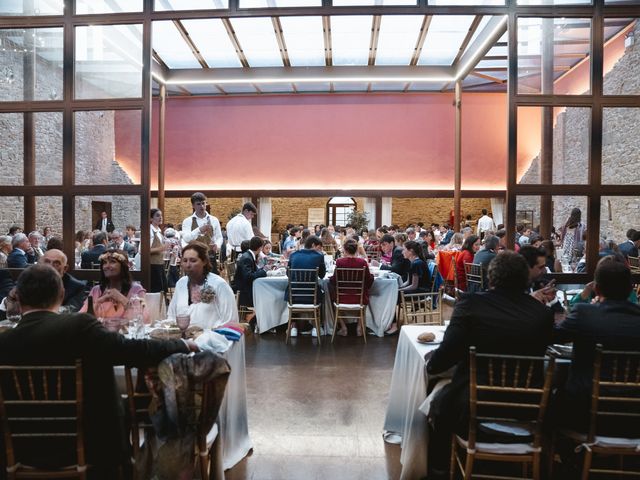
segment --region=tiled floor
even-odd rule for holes
[[[253,453],[225,474],[227,480],[361,479],[374,480],[399,478],[399,446],[385,444],[381,436],[383,426],[397,341],[397,337],[380,338],[369,336],[367,345],[358,337],[336,338],[335,344],[330,344],[330,337],[323,337],[323,346],[317,347],[315,339],[302,335],[286,346],[283,333],[247,337],[246,351],[249,426],[254,448]]]

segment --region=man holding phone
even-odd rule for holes
[[[546,254],[544,250],[530,245],[526,245],[520,248],[519,254],[525,258],[529,267],[529,272],[530,294],[539,301],[544,304],[552,303],[556,298],[555,279],[544,283],[544,277],[547,272],[546,263]]]

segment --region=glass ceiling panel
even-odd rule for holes
[[[368,65],[369,50],[372,24],[372,16],[332,16],[331,21],[332,51],[333,65]]]
[[[205,19],[203,20],[183,20],[182,22],[194,43],[210,67],[217,68],[243,67],[226,30],[220,19]]]
[[[305,82],[301,83],[296,83],[295,85],[298,92],[329,92],[330,88],[329,82],[320,82],[316,83],[312,82]]]
[[[23,0],[2,0],[0,3],[0,15],[24,15],[28,16],[37,15],[62,15],[64,7],[64,0],[37,0],[31,5]]]
[[[403,91],[407,84],[407,82],[372,82],[371,87],[373,91],[390,91],[399,92]]]
[[[152,42],[153,48],[168,67],[173,69],[196,68],[201,68],[200,64],[197,60],[172,21],[155,21],[152,25]]]
[[[482,32],[486,27],[489,22],[493,17],[494,16],[483,16],[478,27],[472,36],[469,43],[467,48],[469,48],[473,44],[476,39]]]
[[[154,9],[157,11],[191,10],[214,9],[224,9],[228,8],[228,0],[155,0],[154,5]]]
[[[387,16],[382,16],[377,47],[375,65],[409,65],[420,32],[420,28],[424,20],[424,16],[408,15],[391,15]]]
[[[370,6],[374,5],[377,6],[392,6],[413,5],[417,4],[415,0],[350,0],[333,0],[333,6]]]
[[[296,7],[317,7],[322,5],[322,0],[240,0],[239,5],[240,8],[273,8]]]
[[[445,87],[448,84],[444,82],[412,82],[409,86],[409,91],[439,91]],[[454,85],[451,82],[450,85]]]
[[[452,16],[442,15],[433,17],[425,41],[418,63],[418,65],[451,65],[465,37],[474,18],[473,16]]]
[[[184,88],[188,90],[191,94],[196,95],[220,95],[223,93],[213,85],[209,84],[191,84],[189,85],[184,85]]]
[[[107,13],[130,12],[140,12],[143,8],[143,4],[142,0],[76,0],[76,14],[98,14]]]
[[[250,84],[225,84],[220,87],[227,93],[258,93],[256,89]]]
[[[334,82],[333,86],[335,91],[358,91],[360,92],[367,91],[369,83],[365,82]]]
[[[283,67],[282,59],[272,23],[271,18],[261,17],[255,17],[253,18],[234,18],[230,20],[241,47],[246,57],[250,67]]]
[[[482,6],[489,5],[503,5],[505,4],[504,0],[428,0],[428,5],[456,5],[454,6],[478,5]]]
[[[325,66],[324,43],[322,17],[318,16],[310,16],[308,17],[280,17],[284,37],[290,62],[292,66]]]

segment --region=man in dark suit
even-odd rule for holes
[[[463,295],[456,304],[442,343],[428,360],[427,371],[432,375],[442,373],[457,365],[452,381],[437,394],[432,403],[430,415],[434,428],[430,438],[429,462],[435,476],[447,468],[449,456],[448,451],[452,432],[466,435],[468,428],[469,390],[469,347],[474,345],[479,353],[487,353],[542,356],[551,341],[554,318],[551,310],[526,293],[529,281],[529,268],[524,258],[513,252],[504,252],[494,257],[489,266],[488,275],[490,291]]]
[[[318,237],[314,235],[310,235],[305,241],[304,248],[296,251],[291,254],[289,260],[288,265],[290,269],[318,269],[318,278],[321,279],[326,275],[326,267],[324,261],[324,257],[322,240]],[[301,328],[301,322],[294,322],[291,327],[290,336],[297,337],[299,328]],[[322,305],[322,292],[318,285],[318,299]],[[289,302],[289,288],[285,289],[285,301]],[[314,326],[311,332],[312,336],[318,336]]]
[[[588,425],[588,420],[595,353],[595,346],[600,343],[605,350],[623,350],[638,351],[640,347],[640,306],[627,301],[632,288],[630,269],[626,265],[611,255],[600,260],[595,270],[595,287],[597,303],[578,303],[562,322],[556,328],[556,340],[562,342],[573,341],[572,361],[570,373],[565,388],[559,391],[558,400],[559,417],[566,426],[584,430]]]
[[[620,253],[625,256],[625,258],[630,256],[635,257],[639,257],[640,239],[640,233],[634,229],[629,229],[626,234],[627,240],[618,246]]]
[[[110,234],[111,242],[111,247],[123,251],[131,258],[135,257],[136,253],[136,249],[134,245],[124,240],[124,235],[120,230],[115,230]]]
[[[107,249],[107,234],[103,232],[97,232],[93,237],[93,247],[89,250],[82,253],[81,258],[81,269],[89,269],[93,268],[93,264],[98,263],[100,255],[102,255]]]
[[[391,264],[382,264],[380,267],[381,270],[389,270],[401,276],[404,282],[406,281],[411,265],[409,260],[404,257],[402,247],[396,247],[394,237],[388,234],[382,236],[380,242],[380,246],[384,254],[388,254],[391,250],[392,254],[392,259]]]
[[[446,230],[446,233],[444,234],[440,243],[440,246],[448,245],[449,244],[454,233],[455,233],[448,223],[445,223],[442,228]]]
[[[0,335],[0,365],[68,365],[79,359],[83,362],[83,383],[86,452],[88,463],[95,467],[96,478],[115,478],[115,470],[125,458],[122,416],[118,402],[113,369],[114,365],[128,365],[141,367],[152,366],[173,353],[197,351],[197,347],[192,341],[172,340],[129,340],[118,334],[107,330],[93,316],[86,314],[69,314],[61,315],[57,313],[64,295],[61,277],[50,265],[35,265],[23,271],[18,279],[16,290],[22,313],[22,318],[17,327]],[[66,461],[66,451],[34,451],[42,461],[54,459],[60,462]]]
[[[82,306],[87,295],[86,288],[86,281],[77,279],[67,273],[68,268],[67,257],[62,251],[55,249],[50,249],[45,252],[38,262],[39,263],[51,265],[58,273],[62,278],[64,290],[64,297],[62,302],[62,306],[67,307],[71,313],[79,311]]]
[[[107,213],[103,211],[100,218],[96,223],[94,230],[99,230],[106,233],[110,233],[114,231],[115,227],[110,218],[108,218]]]
[[[27,254],[31,246],[28,237],[23,233],[18,233],[13,236],[12,245],[13,249],[7,257],[7,268],[25,268],[36,261],[34,257]]]
[[[254,236],[249,242],[249,249],[240,255],[236,261],[236,270],[234,280],[235,286],[239,294],[239,306],[253,307],[253,283],[256,279],[264,277],[267,275],[265,270],[257,267],[257,258],[265,242],[260,237]],[[244,319],[239,320],[244,321]]]

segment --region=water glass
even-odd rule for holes
[[[182,338],[185,338],[185,335],[186,331],[190,324],[190,314],[181,314],[176,316],[176,322],[179,329],[180,329]]]

